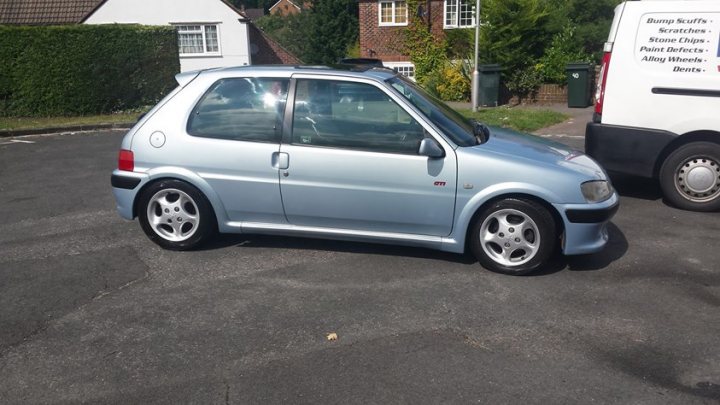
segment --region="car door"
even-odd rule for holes
[[[279,190],[278,169],[273,165],[277,158],[279,151],[282,122],[289,83],[289,78],[238,77],[222,79],[214,83],[200,99],[192,110],[187,125],[189,148],[185,161],[185,166],[196,172],[211,185],[220,198],[231,221],[242,222],[286,223]]]
[[[453,222],[456,188],[456,164],[454,151],[446,145],[444,158],[431,158],[417,154],[422,138],[430,136],[419,120],[403,108],[391,93],[373,82],[360,79],[331,79],[295,76],[292,117],[287,117],[281,152],[286,162],[281,168],[280,181],[283,205],[287,219],[293,225],[367,231],[443,236],[450,234]]]

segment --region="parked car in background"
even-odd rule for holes
[[[420,246],[458,253],[470,249],[486,269],[520,275],[540,268],[559,248],[568,256],[600,251],[608,240],[607,223],[618,207],[618,198],[603,170],[589,156],[532,136],[471,122],[390,69],[353,67],[347,70],[286,66],[225,68],[177,75],[179,86],[135,125],[122,140],[118,169],[112,173],[112,185],[120,216],[129,219],[138,217],[143,230],[155,242],[166,249],[191,250],[219,232],[278,234]]]
[[[614,21],[607,41],[596,97],[596,112],[586,131],[586,152],[610,171],[658,179],[666,199],[679,208],[700,211],[714,211],[720,209],[720,87],[720,1],[652,1],[646,0],[621,3],[616,9]]]

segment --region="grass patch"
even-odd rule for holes
[[[488,125],[495,126],[505,127],[525,132],[533,132],[546,127],[561,123],[570,118],[570,116],[562,113],[546,109],[515,107],[502,106],[493,108],[484,108],[475,113],[470,110],[462,109],[457,111],[469,118],[473,118]]]
[[[0,117],[0,130],[40,129],[45,128],[66,127],[82,125],[114,124],[123,123],[135,123],[141,114],[140,112],[130,112],[124,113],[70,117]]]
[[[501,106],[494,108],[485,108],[474,114],[471,110],[461,109],[457,111],[469,118],[473,118],[489,125],[511,128],[519,131],[530,132],[563,122],[571,117],[555,111],[545,109]],[[65,127],[84,125],[111,124],[126,123],[133,124],[142,113],[135,111],[112,114],[69,117],[0,117],[0,130],[11,130]]]

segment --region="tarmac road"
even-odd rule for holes
[[[633,179],[617,179],[616,185],[623,195],[619,212],[612,224],[610,245],[602,254],[560,260],[534,277],[509,277],[485,271],[470,257],[421,249],[306,239],[236,235],[222,237],[201,251],[179,253],[160,250],[145,237],[136,222],[124,221],[115,213],[109,182],[122,131],[21,138],[34,144],[0,140],[0,402],[7,403],[454,403],[719,403],[720,397],[720,218],[717,213],[690,213],[667,207],[654,184]],[[559,137],[559,141],[581,146],[583,139]],[[336,332],[339,340],[327,341],[326,334]]]

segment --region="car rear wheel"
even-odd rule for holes
[[[138,216],[142,229],[151,240],[165,249],[176,250],[187,250],[195,248],[209,239],[216,233],[217,225],[214,213],[210,204],[205,197],[199,190],[187,183],[179,180],[162,180],[148,186],[142,193],[138,202]]]
[[[681,209],[696,211],[715,211],[720,209],[720,145],[710,142],[695,142],[682,146],[668,156],[663,165],[660,172],[660,182],[665,198],[672,204]]]
[[[536,270],[544,264],[550,258],[554,251],[556,243],[556,226],[551,214],[541,205],[531,200],[519,199],[504,199],[494,203],[487,208],[474,223],[470,240],[471,248],[481,265],[489,270],[505,274],[518,275],[526,274]]]

